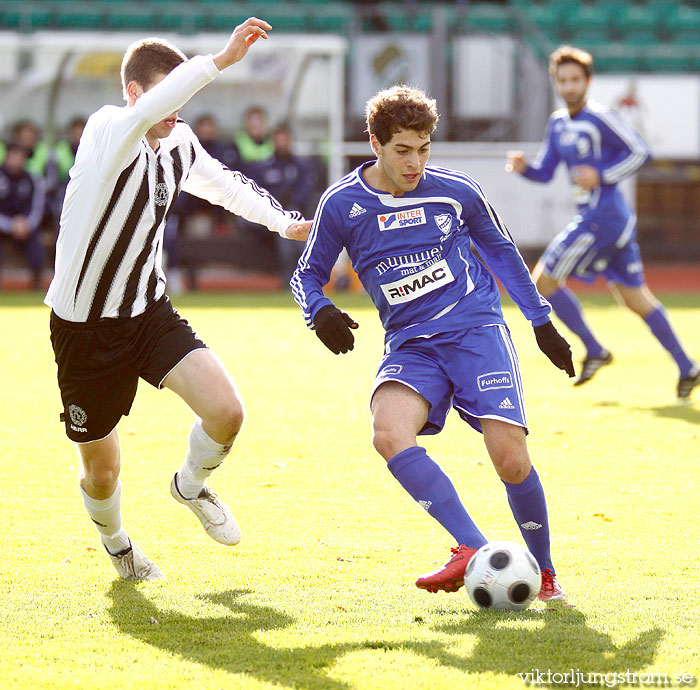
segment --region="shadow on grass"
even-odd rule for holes
[[[663,406],[658,406],[647,408],[637,407],[632,409],[645,412],[651,412],[657,416],[669,419],[675,419],[687,422],[693,425],[700,425],[700,409],[691,402],[685,402],[683,403],[676,403]],[[697,394],[697,389],[693,392]]]
[[[626,408],[638,412],[651,413],[659,417],[670,419],[675,419],[688,422],[693,425],[700,425],[700,409],[697,403],[690,401],[684,402],[674,402],[664,406],[644,407],[637,406]],[[620,401],[600,401],[592,405],[595,407],[618,408],[622,408]]]
[[[232,612],[228,615],[219,617],[192,617],[169,610],[160,610],[139,591],[139,584],[126,581],[114,581],[107,595],[112,599],[110,614],[114,624],[119,631],[169,653],[190,661],[235,674],[243,674],[262,681],[290,687],[324,690],[347,690],[349,686],[328,677],[325,670],[344,654],[364,647],[358,644],[344,644],[282,649],[271,647],[256,639],[256,633],[289,627],[296,622],[292,617],[271,607],[248,603],[243,598],[250,590],[236,590],[201,596],[204,600],[224,606]],[[158,621],[157,625],[150,623],[151,616]]]
[[[450,653],[444,641],[372,641],[277,649],[257,640],[257,633],[286,628],[296,623],[295,619],[271,607],[249,603],[242,599],[250,590],[235,590],[201,596],[204,600],[229,608],[230,614],[218,617],[195,617],[160,609],[143,595],[135,582],[115,581],[108,593],[112,601],[110,612],[114,625],[120,632],[181,658],[216,669],[287,687],[324,690],[348,690],[352,686],[328,677],[327,672],[346,653],[364,650],[407,650],[445,666],[467,673],[501,673],[511,675],[529,672],[533,669],[560,671],[575,669],[600,673],[641,670],[654,662],[663,631],[657,628],[642,632],[624,645],[616,646],[610,637],[589,627],[583,614],[575,609],[563,608],[543,612],[527,611],[517,615],[517,620],[542,621],[544,625],[531,629],[508,625],[514,618],[513,614],[481,611],[466,614],[461,622],[432,627],[436,633],[476,636],[477,641],[472,653],[466,657]]]
[[[517,614],[505,614],[492,611],[476,611],[466,615],[462,622],[435,627],[435,631],[456,635],[475,635],[478,640],[470,656],[465,658],[435,649],[432,657],[442,664],[473,673],[488,672],[516,675],[538,669],[542,671],[565,672],[576,668],[584,672],[607,673],[641,670],[654,662],[664,631],[658,627],[640,632],[632,639],[619,647],[612,641],[611,637],[588,626],[585,616],[577,609],[556,606],[542,611],[530,610]],[[513,618],[544,623],[532,629],[507,625]],[[418,653],[426,653],[419,648]]]

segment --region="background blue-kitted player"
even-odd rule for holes
[[[543,569],[542,599],[565,599],[551,561],[548,519],[544,491],[526,449],[526,421],[517,356],[503,317],[496,282],[471,249],[472,243],[533,325],[538,344],[555,365],[574,377],[570,348],[551,323],[549,303],[541,297],[509,233],[477,183],[465,173],[426,165],[430,154],[430,139],[439,119],[435,102],[419,90],[397,85],[376,95],[366,104],[367,126],[376,160],[365,163],[333,185],[322,195],[307,243],[292,280],[292,290],[308,324],[335,354],[353,349],[355,321],[325,298],[322,289],[341,250],[346,247],[354,268],[378,310],[386,332],[384,356],[379,365],[371,399],[374,445],[404,489],[454,537],[459,546],[446,566],[417,580],[417,586],[430,591],[455,591],[461,587],[469,558],[487,541],[466,512],[450,479],[417,443],[416,435],[439,433],[451,405],[474,429],[483,432],[486,448],[506,488],[508,500],[525,541]]]
[[[589,381],[601,367],[612,362],[612,355],[597,339],[584,319],[580,303],[565,283],[570,276],[590,283],[600,274],[606,279],[611,290],[621,302],[644,319],[653,334],[672,356],[679,369],[677,394],[680,399],[688,398],[693,388],[700,383],[700,366],[688,356],[672,329],[663,305],[657,300],[646,285],[639,247],[636,241],[636,216],[618,188],[618,183],[636,172],[650,157],[649,148],[637,133],[613,111],[586,98],[593,67],[593,57],[585,51],[569,46],[562,46],[550,55],[550,74],[556,89],[567,106],[552,113],[547,127],[544,145],[536,160],[530,165],[520,151],[510,151],[506,168],[536,182],[550,182],[559,163],[564,160],[569,170],[578,211],[572,222],[551,241],[533,272],[538,289],[549,301],[558,317],[584,342],[587,352],[576,386]]]

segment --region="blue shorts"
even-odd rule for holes
[[[619,283],[628,287],[641,287],[645,282],[640,251],[636,239],[636,219],[634,215],[605,217],[593,214],[577,215],[572,222],[552,240],[541,258],[545,275],[560,281],[573,277],[588,283],[592,282],[601,274],[609,283]],[[606,231],[602,234],[598,228],[604,225]]]
[[[491,325],[435,335],[428,338],[414,338],[404,343],[395,351],[384,356],[380,363],[371,396],[381,384],[390,381],[397,381],[416,391],[430,404],[428,419],[424,427],[419,431],[420,435],[437,434],[442,430],[450,407],[454,407],[463,419],[478,431],[482,431],[480,418],[497,419],[527,429],[521,380],[517,356],[507,327],[503,325]]]

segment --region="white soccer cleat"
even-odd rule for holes
[[[229,508],[217,498],[213,491],[204,485],[197,498],[187,499],[180,493],[177,482],[177,472],[173,477],[170,487],[171,494],[175,500],[191,509],[200,521],[208,535],[217,542],[232,546],[238,544],[242,537],[240,529]]]
[[[109,557],[118,573],[121,578],[129,580],[146,580],[163,579],[165,576],[156,564],[147,557],[130,541],[130,546],[122,551],[114,555],[107,551]]]

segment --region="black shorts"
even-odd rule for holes
[[[139,376],[159,389],[166,375],[186,356],[194,350],[206,347],[187,322],[179,316],[166,295],[136,318],[109,318],[94,322],[72,322],[61,319],[52,311],[50,319],[51,340],[58,369],[58,381],[64,410],[60,419],[65,422],[67,436],[73,441],[84,442],[102,439],[112,431],[123,415],[128,415],[136,393]]]

